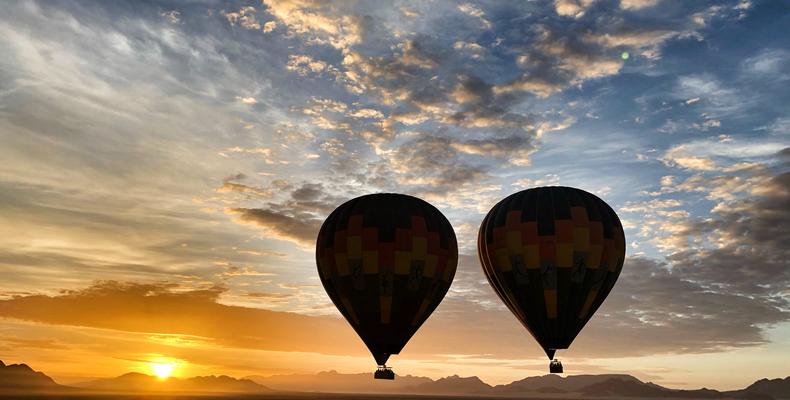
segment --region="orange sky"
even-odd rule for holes
[[[221,304],[217,302],[222,290],[216,289],[178,291],[178,285],[147,285],[106,282],[96,286],[55,296],[23,296],[0,302],[2,353],[4,362],[26,362],[66,383],[97,377],[115,376],[130,371],[152,374],[150,362],[175,363],[174,376],[225,374],[235,376],[301,373],[335,369],[341,372],[371,371],[376,365],[347,323],[337,316],[311,316]],[[425,325],[399,356],[393,356],[391,363],[399,373],[439,378],[449,374],[476,375],[492,384],[507,383],[525,376],[544,374],[547,363],[540,349],[517,322],[502,307],[483,313],[478,310],[467,310],[475,319],[465,318],[465,312],[453,311],[454,300],[449,299]],[[790,345],[777,331],[777,341],[770,345],[730,351],[725,354],[649,355],[630,357],[629,338],[616,338],[624,348],[606,345],[612,336],[599,318],[586,329],[571,349],[560,357],[566,360],[566,373],[623,372],[671,386],[696,388],[703,382],[719,382],[722,389],[739,387],[784,366],[782,354]],[[745,367],[735,371],[721,360],[729,360]],[[645,346],[644,354],[656,350]]]

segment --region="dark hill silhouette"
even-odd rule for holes
[[[454,375],[433,381],[410,387],[404,388],[404,393],[429,394],[456,395],[463,394],[485,394],[490,392],[492,387],[481,380],[476,376],[470,377],[462,377]]]
[[[776,393],[782,393],[784,384],[790,379],[761,380],[743,390],[724,392],[709,389],[687,390],[670,389],[650,382],[644,382],[630,375],[624,374],[578,375],[567,376],[549,375],[529,377],[504,385],[490,386],[477,377],[462,378],[456,375],[435,380],[426,377],[400,376],[393,381],[382,382],[373,380],[370,373],[352,374],[342,374],[334,371],[315,374],[281,375],[266,377],[252,376],[248,378],[277,390],[346,393],[418,394],[423,395],[445,395],[449,396],[470,395],[500,397],[522,396],[530,398],[544,398],[548,396],[567,398],[602,398],[611,397],[622,398],[626,397],[637,398],[737,399],[766,400],[782,398]]]
[[[575,375],[564,377],[553,374],[530,377],[504,385],[498,385],[493,388],[493,392],[500,394],[528,393],[529,392],[547,393],[551,390],[557,390],[561,392],[576,392],[590,385],[600,383],[610,379],[619,379],[630,382],[645,384],[633,376],[618,374],[588,375]]]
[[[746,398],[753,397],[756,395],[767,395],[779,399],[790,399],[790,377],[785,378],[769,379],[760,379],[744,389],[736,391],[725,392],[729,394],[734,394]]]
[[[69,388],[57,384],[48,376],[41,372],[35,371],[26,364],[17,364],[7,365],[0,361],[0,394],[23,393],[35,393],[58,392],[66,390]]]
[[[627,380],[618,378],[611,378],[604,381],[587,386],[580,391],[583,395],[591,397],[640,397],[663,398],[685,398],[702,399],[723,397],[719,391],[706,389],[692,390],[675,390],[662,387],[658,385],[631,380]]]
[[[566,393],[568,392],[564,390],[559,388],[551,387],[541,387],[537,389],[534,391],[537,393],[551,394],[549,393]]]
[[[333,370],[310,374],[276,375],[266,377],[254,375],[245,378],[276,390],[289,391],[337,393],[405,393],[403,389],[423,384],[433,382],[430,378],[407,375],[403,376],[398,376],[392,381],[373,380],[372,373],[365,373],[343,374]]]
[[[183,379],[175,378],[160,379],[156,377],[144,374],[132,372],[114,378],[94,380],[76,385],[84,389],[95,391],[103,391],[121,393],[154,392],[177,392],[200,393],[267,393],[273,391],[267,387],[256,383],[248,379],[238,379],[223,375],[219,376],[203,376]]]

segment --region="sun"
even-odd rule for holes
[[[175,368],[175,363],[157,362],[150,362],[149,365],[153,373],[160,379],[165,379],[169,377],[173,372]]]

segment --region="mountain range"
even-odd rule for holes
[[[549,375],[529,377],[503,385],[492,386],[475,377],[462,377],[455,375],[435,380],[425,377],[399,376],[393,381],[382,382],[371,379],[371,374],[342,374],[334,371],[315,374],[298,375],[250,376],[246,378],[278,391],[318,392],[331,393],[366,393],[471,396],[548,398],[552,397],[571,398],[653,398],[718,399],[751,399],[755,400],[790,399],[790,377],[770,380],[765,379],[758,381],[744,389],[733,391],[719,391],[705,388],[694,390],[681,390],[668,388],[649,382],[644,382],[632,376],[624,374],[577,375],[564,377],[557,375]]]
[[[176,392],[199,393],[271,393],[271,389],[247,379],[238,379],[223,375],[219,376],[202,376],[182,379],[173,377],[162,379],[141,373],[131,372],[114,378],[102,379],[76,384],[77,387],[93,391],[124,393],[145,392]]]
[[[562,398],[637,398],[732,399],[766,400],[781,399],[790,399],[790,377],[777,379],[762,379],[741,390],[723,392],[711,389],[683,390],[671,389],[624,374],[582,375],[565,376],[549,375],[529,377],[503,385],[492,386],[475,377],[462,377],[455,375],[435,380],[425,377],[399,376],[393,381],[373,380],[370,373],[344,374],[334,371],[306,374],[264,376],[250,376],[240,379],[224,376],[211,376],[161,379],[140,373],[129,373],[113,378],[94,380],[70,386],[62,386],[41,372],[36,371],[24,364],[6,365],[0,360],[0,395],[19,393],[84,393],[88,392],[111,393],[226,393],[263,394],[279,392],[369,393],[493,397]]]

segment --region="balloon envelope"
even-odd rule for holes
[[[450,223],[435,207],[420,199],[408,195],[386,193],[362,196],[346,202],[333,211],[323,224],[319,233],[316,246],[316,258],[320,279],[330,298],[368,347],[379,365],[384,365],[391,354],[398,354],[408,341],[438,305],[448,290],[455,274],[458,259],[456,238]]]
[[[567,349],[571,343],[611,291],[622,269],[625,253],[625,240],[622,226],[615,212],[603,201],[591,193],[571,187],[541,187],[526,190],[510,195],[493,207],[482,222],[478,237],[478,252],[483,269],[492,287],[507,306],[538,342],[551,360],[556,349]]]

